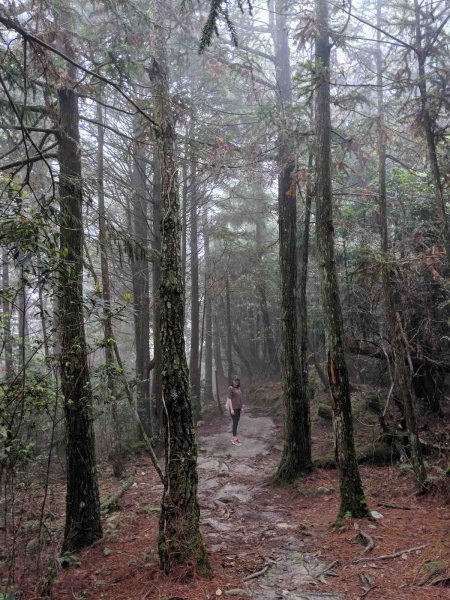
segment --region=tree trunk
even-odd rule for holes
[[[205,376],[204,399],[205,406],[214,403],[213,384],[213,338],[212,295],[212,284],[211,261],[210,253],[209,232],[208,213],[206,207],[204,211],[203,228],[204,251],[205,257],[205,300],[204,304],[205,318]]]
[[[278,183],[279,243],[281,286],[281,304],[280,309],[281,331],[281,366],[285,412],[285,436],[283,452],[276,476],[279,481],[291,481],[298,476],[312,471],[309,402],[305,368],[300,361],[296,297],[297,277],[297,259],[296,236],[297,221],[295,167],[295,159],[292,149],[293,144],[286,132],[289,106],[292,102],[289,51],[289,43],[287,31],[286,7],[282,0],[275,2],[276,12],[276,28],[273,34],[275,49],[276,82],[278,91],[277,100],[278,110],[282,125],[278,140],[279,152],[277,161],[279,170]]]
[[[82,213],[83,199],[82,190],[78,103],[76,93],[66,84],[75,80],[74,68],[69,65],[67,83],[58,89],[60,138],[59,149],[60,174],[59,179],[60,205],[60,238],[61,266],[58,279],[60,308],[59,323],[61,334],[61,357],[60,364],[61,384],[67,428],[67,478],[66,517],[63,547],[63,552],[71,552],[89,545],[102,536],[99,495],[96,467],[92,406],[92,392],[90,383],[84,325],[82,280],[83,272],[83,220]],[[70,49],[66,47],[66,53],[70,54]]]
[[[316,222],[319,272],[327,355],[328,375],[333,403],[336,460],[339,467],[340,491],[341,500],[339,518],[349,513],[353,518],[369,516],[355,453],[352,416],[348,374],[345,359],[343,337],[343,320],[339,294],[334,252],[334,235],[332,211],[330,89],[329,79],[330,71],[330,45],[328,31],[328,11],[327,0],[316,0],[316,38],[315,63],[317,72],[316,93],[316,193],[317,210]]]
[[[153,302],[153,333],[154,355],[155,366],[152,383],[153,413],[153,426],[154,432],[158,434],[162,431],[163,415],[163,398],[161,368],[162,361],[161,348],[160,321],[161,306],[160,301],[161,259],[161,222],[162,218],[161,207],[161,175],[160,166],[155,156],[154,158],[153,199],[153,240],[152,247],[155,252],[152,266]]]
[[[420,486],[424,485],[427,478],[419,441],[412,397],[411,376],[408,369],[405,345],[403,338],[400,317],[396,311],[394,291],[394,283],[390,266],[389,252],[388,215],[386,196],[386,145],[384,115],[383,73],[382,75],[383,62],[380,30],[381,26],[382,0],[377,0],[377,46],[376,56],[377,72],[377,99],[378,115],[377,148],[379,160],[378,165],[378,191],[380,214],[381,250],[385,259],[385,265],[382,271],[382,279],[384,295],[384,304],[388,333],[394,357],[395,371],[395,378],[398,392],[403,408],[408,430],[411,460],[416,478]]]
[[[188,173],[187,150],[187,143],[185,149],[185,155],[182,164],[182,204],[181,208],[182,218],[182,260],[182,273],[183,289],[186,290],[187,243],[187,212],[188,202],[189,180]],[[190,128],[187,128],[187,136],[189,139],[190,132]]]
[[[189,202],[190,224],[190,256],[191,288],[191,330],[190,363],[189,367],[190,377],[191,396],[195,421],[201,419],[200,390],[199,345],[200,344],[199,335],[200,324],[199,311],[199,270],[198,247],[198,218],[197,214],[198,204],[197,166],[195,152],[192,152],[191,161],[191,169]]]
[[[108,396],[106,405],[111,408],[113,437],[111,457],[114,476],[121,477],[124,472],[124,454],[122,446],[122,429],[117,408],[117,401],[114,371],[114,337],[111,308],[111,298],[107,242],[106,219],[104,195],[104,139],[103,114],[101,105],[97,103],[97,141],[98,145],[97,154],[97,185],[99,228],[99,237],[101,272],[103,308],[104,345],[105,357],[106,383]]]
[[[300,360],[302,375],[302,380],[305,391],[309,396],[308,342],[308,331],[307,290],[309,250],[310,226],[312,200],[314,193],[312,182],[310,175],[313,167],[313,156],[310,152],[308,162],[309,175],[306,189],[304,213],[303,235],[299,247],[299,268],[298,303],[299,330],[300,346]],[[328,389],[328,384],[326,381],[326,389]]]
[[[136,116],[134,124],[134,136],[135,140],[133,154],[132,180],[133,192],[132,202],[133,220],[134,247],[132,255],[132,270],[134,309],[136,356],[137,406],[141,421],[144,425],[147,435],[151,435],[151,418],[150,391],[148,367],[150,362],[149,334],[150,330],[149,281],[149,267],[146,255],[148,244],[148,195],[146,179],[146,169],[145,148],[142,142],[144,131],[142,120]]]
[[[161,167],[162,255],[160,292],[161,314],[162,379],[165,408],[166,462],[166,475],[160,520],[159,539],[158,543],[161,566],[166,574],[177,566],[183,567],[184,576],[210,572],[208,559],[199,528],[200,512],[197,495],[198,482],[197,467],[197,449],[189,389],[189,378],[186,359],[183,329],[184,321],[183,285],[181,267],[181,228],[179,190],[177,175],[174,122],[171,105],[165,41],[167,32],[159,24],[152,27],[152,44],[153,58],[149,71],[154,99],[154,119],[157,124],[156,139],[156,149],[158,161]],[[163,0],[155,0],[154,15],[161,19],[165,12]]]

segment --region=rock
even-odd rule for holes
[[[236,588],[237,589],[232,589],[225,591],[225,595],[228,596],[237,596],[250,597],[250,594],[245,590],[244,589]]]
[[[332,408],[327,405],[323,404],[319,404],[318,411],[317,413],[319,417],[323,418],[323,419],[331,421],[333,417]]]
[[[276,523],[276,527],[280,529],[285,529],[283,530],[292,529],[296,527],[294,526],[284,522],[278,522],[280,523]]]
[[[216,553],[227,549],[227,547],[225,543],[221,543],[219,544],[215,544],[210,546],[209,549],[212,553]]]
[[[371,515],[373,519],[378,520],[384,518],[382,514],[377,511],[371,511]]]
[[[366,410],[370,411],[377,415],[381,414],[381,407],[380,398],[375,394],[371,394],[367,396],[366,395],[366,399],[365,406]]]
[[[317,488],[317,494],[319,495],[323,495],[332,494],[334,490],[333,488],[328,488],[324,486],[321,486]]]

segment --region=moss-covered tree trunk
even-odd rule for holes
[[[199,526],[200,513],[197,495],[198,479],[196,462],[197,450],[189,390],[189,378],[186,359],[183,328],[184,321],[183,288],[181,266],[181,225],[179,192],[176,159],[174,118],[172,114],[165,42],[167,32],[159,25],[155,24],[152,30],[152,44],[153,56],[149,74],[152,82],[154,119],[158,127],[156,134],[156,152],[161,171],[162,251],[160,294],[161,318],[162,379],[165,415],[165,473],[166,477],[163,495],[158,544],[161,567],[167,574],[176,566],[182,566],[184,574],[209,573],[209,565]],[[154,18],[161,20],[165,12],[162,0],[156,0],[154,6]]]
[[[82,210],[83,204],[78,104],[76,95],[69,83],[75,79],[74,69],[69,66],[65,84],[58,89],[60,142],[59,147],[60,174],[59,179],[60,207],[60,240],[61,266],[59,274],[59,323],[61,338],[60,376],[67,430],[67,479],[66,516],[63,551],[73,551],[89,545],[102,536],[99,496],[96,467],[92,406],[92,394],[89,375],[84,325],[82,276],[83,272],[83,221]]]
[[[289,108],[292,102],[289,49],[289,45],[285,3],[281,0],[275,2],[276,23],[273,33],[277,88],[277,103],[280,123],[278,165],[279,172],[278,185],[279,245],[281,287],[281,304],[280,309],[281,331],[281,366],[285,412],[285,437],[282,457],[275,478],[282,481],[289,481],[301,474],[312,472],[309,402],[307,384],[303,377],[299,348],[297,308],[297,247],[296,243],[297,225],[295,166],[295,159],[292,140],[288,137]]]
[[[323,315],[326,343],[328,375],[333,404],[336,461],[339,467],[340,503],[339,516],[365,517],[369,515],[356,458],[354,442],[351,403],[348,374],[345,358],[343,321],[336,270],[334,246],[334,236],[332,208],[330,88],[330,46],[328,30],[328,11],[327,0],[315,0],[316,20],[316,46],[315,53],[317,76],[316,87],[316,223],[319,271]]]
[[[377,97],[378,115],[377,138],[378,166],[378,193],[380,216],[381,249],[384,259],[384,263],[382,271],[382,278],[384,297],[384,307],[389,338],[393,353],[395,369],[395,380],[407,425],[411,460],[416,478],[421,488],[426,484],[427,477],[418,436],[412,393],[411,373],[407,364],[407,357],[400,316],[396,311],[395,292],[395,286],[390,265],[389,254],[388,215],[386,196],[386,146],[383,85],[383,64],[380,27],[382,28],[381,16],[382,8],[382,0],[377,1],[377,50],[376,54],[377,74]]]

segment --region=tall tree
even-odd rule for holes
[[[327,0],[315,0],[316,34],[315,44],[316,92],[315,109],[316,115],[316,229],[322,305],[326,343],[328,375],[333,404],[336,459],[339,467],[340,501],[339,517],[349,514],[353,517],[365,517],[369,514],[365,498],[355,453],[351,404],[348,372],[345,358],[343,320],[336,272],[332,207],[331,158],[330,74],[330,46],[328,26],[328,9]]]
[[[288,124],[290,120],[290,108],[292,104],[292,88],[290,72],[290,55],[285,2],[278,0],[275,4],[276,23],[272,33],[275,49],[275,61],[277,90],[277,104],[280,122],[278,165],[279,172],[278,185],[279,241],[281,288],[280,318],[281,322],[281,365],[285,412],[285,436],[283,452],[276,476],[278,480],[287,481],[292,480],[300,474],[312,472],[310,423],[308,389],[305,370],[300,360],[304,355],[300,356],[299,347],[296,293],[297,283],[297,248],[296,244],[297,216],[297,197],[296,193],[294,145],[288,134]]]
[[[189,389],[189,380],[185,350],[183,328],[184,323],[183,288],[181,266],[181,228],[180,205],[175,146],[175,129],[169,90],[169,76],[167,62],[166,33],[161,23],[165,13],[164,0],[155,0],[153,16],[161,21],[152,25],[152,43],[153,57],[149,71],[154,99],[154,119],[158,128],[156,132],[156,151],[161,173],[162,244],[160,293],[161,309],[161,321],[162,377],[165,411],[165,430],[166,452],[165,481],[159,532],[159,553],[161,565],[166,574],[179,564],[190,574],[197,572],[209,573],[209,565],[199,526],[200,513],[197,495],[198,482],[197,465],[197,449]]]
[[[102,536],[99,495],[97,478],[92,408],[92,393],[89,375],[83,313],[83,187],[81,165],[78,100],[74,87],[76,79],[76,69],[69,63],[57,91],[59,110],[59,148],[60,240],[61,264],[59,275],[59,325],[61,333],[60,373],[67,432],[67,478],[66,517],[63,546],[63,551],[73,551],[89,545]],[[69,12],[62,9],[60,26],[66,32],[71,30]],[[72,57],[73,53],[66,33],[62,44],[66,55]]]

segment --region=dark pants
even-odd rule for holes
[[[232,421],[232,433],[235,438],[237,435],[237,429],[241,414],[241,409],[234,409],[234,413],[235,414],[231,415]]]

